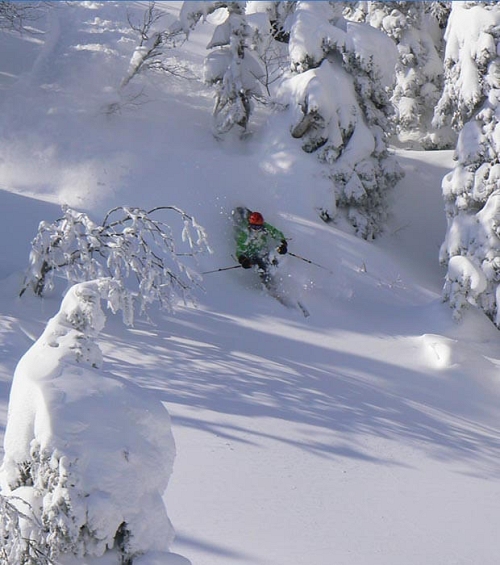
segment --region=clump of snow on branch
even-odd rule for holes
[[[138,387],[102,370],[102,355],[96,340],[105,323],[105,317],[99,302],[107,299],[113,281],[101,279],[75,285],[68,291],[57,314],[51,319],[42,335],[17,364],[12,385],[4,447],[5,455],[0,471],[1,503],[7,510],[0,521],[3,553],[16,558],[8,563],[45,564],[60,562],[67,557],[76,558],[114,556],[108,563],[135,563],[135,558],[153,552],[164,556],[162,563],[168,564],[168,549],[173,537],[173,532],[162,498],[172,471],[175,449],[168,413],[161,402]]]
[[[32,243],[30,266],[22,292],[31,287],[37,295],[42,295],[54,287],[54,276],[64,276],[71,284],[103,277],[112,278],[116,285],[109,286],[108,301],[118,301],[127,324],[132,324],[134,309],[143,315],[151,303],[158,303],[161,308],[171,312],[175,307],[177,300],[189,300],[191,288],[200,284],[201,278],[196,271],[180,260],[181,256],[195,257],[199,253],[210,251],[205,230],[193,218],[176,207],[156,207],[150,211],[129,207],[118,207],[109,211],[101,224],[97,224],[86,214],[64,206],[61,218],[52,223],[41,222],[36,236]],[[177,222],[180,233],[177,239],[171,227],[162,217],[168,214]],[[179,242],[184,248],[179,249]]]
[[[440,260],[448,269],[445,286],[444,297],[454,309],[458,317],[465,306],[472,302],[480,308],[500,327],[500,189],[500,82],[499,78],[500,60],[500,11],[496,5],[464,2],[453,5],[447,33],[449,45],[447,52],[449,59],[447,81],[441,107],[452,111],[451,120],[454,127],[462,126],[455,153],[456,167],[442,180],[447,219],[447,233],[440,252]]]
[[[301,140],[303,151],[316,154],[328,168],[326,174],[332,181],[332,198],[319,206],[319,212],[324,221],[337,221],[341,211],[361,237],[371,239],[382,231],[387,212],[386,194],[403,175],[395,159],[389,154],[387,142],[391,127],[390,117],[393,110],[390,101],[390,89],[393,83],[397,52],[395,45],[385,34],[368,25],[347,21],[342,16],[343,6],[324,2],[299,2],[296,8],[290,34],[289,51],[293,75],[283,84],[279,99],[290,106],[291,132],[293,137]]]

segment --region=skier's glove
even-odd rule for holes
[[[243,255],[241,255],[238,257],[238,261],[244,269],[248,269],[252,266],[251,262],[249,258]]]
[[[283,255],[287,253],[288,247],[287,249],[287,244],[286,240],[282,240],[281,243],[281,244],[277,249],[277,251],[278,253]]]

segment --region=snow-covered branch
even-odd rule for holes
[[[200,284],[201,277],[181,260],[181,256],[194,256],[209,250],[206,231],[193,218],[178,208],[171,206],[160,206],[148,211],[130,207],[117,207],[109,211],[101,224],[97,224],[84,213],[65,207],[61,218],[52,223],[41,222],[36,236],[32,243],[30,266],[21,295],[30,287],[39,296],[53,288],[55,275],[63,275],[71,284],[103,277],[111,278],[115,284],[110,290],[110,300],[118,296],[123,303],[130,306],[119,308],[125,312],[125,321],[131,324],[135,304],[142,315],[150,304],[158,301],[160,308],[172,311],[178,299],[186,301],[190,296],[190,289]],[[182,249],[179,249],[172,228],[163,218],[168,212],[178,218]]]

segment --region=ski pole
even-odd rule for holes
[[[288,254],[294,257],[310,264],[314,265],[327,271],[332,274],[334,272],[321,265],[303,257],[298,255],[291,252],[288,252]]]
[[[200,274],[208,274],[223,271],[240,268],[243,266],[239,265],[233,265],[235,266],[226,267],[203,272]]]

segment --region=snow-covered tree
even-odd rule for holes
[[[461,130],[464,124],[480,109],[491,86],[491,79],[494,73],[496,56],[496,15],[499,9],[497,3],[481,2],[462,2],[453,4],[445,35],[446,46],[444,63],[445,79],[443,91],[435,110],[433,123],[438,129],[450,126],[457,132]]]
[[[181,240],[185,248],[185,255],[195,255],[209,250],[205,231],[192,217],[176,207],[162,206],[149,211],[130,207],[118,207],[109,211],[101,224],[97,224],[86,214],[64,206],[61,218],[52,223],[41,222],[36,236],[32,243],[30,266],[21,294],[31,287],[38,296],[53,288],[54,276],[63,275],[71,284],[109,276],[119,285],[127,299],[129,307],[125,309],[126,319],[130,324],[136,306],[140,314],[144,314],[150,304],[158,301],[160,308],[170,311],[175,307],[176,300],[189,298],[191,288],[200,282],[200,276],[179,259],[179,250],[171,227],[162,218],[162,213],[172,213],[182,224]],[[111,293],[116,287],[109,286]]]
[[[332,183],[332,196],[319,207],[319,213],[325,221],[336,220],[342,210],[358,234],[367,239],[373,238],[382,230],[388,207],[386,197],[388,192],[401,177],[401,171],[395,160],[388,152],[387,138],[391,130],[390,116],[392,112],[389,89],[393,83],[397,52],[394,42],[383,33],[366,24],[347,21],[342,16],[343,4],[334,2],[301,2],[297,3],[290,35],[289,49],[292,75],[283,85],[281,99],[290,105],[292,136],[301,140],[303,151],[316,154],[327,167],[326,172]]]
[[[455,153],[456,167],[442,180],[448,225],[446,236],[440,252],[440,260],[448,269],[444,290],[444,298],[449,301],[458,318],[462,309],[470,303],[477,305],[500,327],[500,83],[500,8],[497,4],[472,2],[454,3],[447,29],[446,68],[446,84],[436,117],[444,122],[447,117],[460,132]]]
[[[191,72],[172,55],[174,49],[184,41],[184,36],[179,29],[175,30],[165,29],[164,20],[166,12],[158,8],[156,2],[150,2],[139,17],[128,12],[127,17],[130,28],[127,39],[132,42],[132,37],[136,38],[136,44],[120,83],[116,89],[107,89],[108,100],[104,107],[104,112],[109,115],[119,113],[125,108],[136,108],[142,105],[146,98],[144,84],[135,85],[137,77],[147,72],[173,76],[188,79],[193,78]]]
[[[429,130],[435,106],[441,95],[443,76],[443,65],[440,53],[443,40],[438,21],[426,2],[401,2],[364,2],[365,11],[355,11],[353,15],[386,33],[396,43],[399,56],[395,67],[396,81],[391,100],[395,107],[396,131],[401,141],[412,143],[419,146]]]
[[[290,20],[296,6],[297,2],[287,1],[247,1],[246,14],[261,13],[266,13],[271,29],[271,36],[277,41],[283,43],[288,43],[290,30]]]
[[[264,74],[260,80],[265,87],[267,95],[272,98],[273,85],[277,84],[289,67],[288,52],[287,44],[289,40],[289,30],[291,18],[296,4],[295,2],[283,2],[249,1],[246,6],[246,19],[250,29],[250,43],[252,50],[257,53],[263,65]]]
[[[246,2],[184,2],[181,11],[179,25],[187,33],[197,24],[201,17],[205,16],[222,7],[228,12],[225,20],[215,28],[212,38],[207,46],[211,51],[205,60],[204,81],[215,87],[214,130],[215,134],[225,134],[236,126],[242,130],[246,130],[254,101],[265,98],[266,92],[262,82],[266,74],[263,65],[258,56],[251,48],[250,41],[251,31],[246,21],[245,10]]]
[[[52,565],[56,563],[72,563],[105,557],[106,563],[120,565],[137,565],[151,553],[165,565],[190,562],[168,552],[174,534],[162,498],[172,471],[175,449],[168,412],[160,401],[132,383],[103,371],[101,351],[96,340],[105,323],[101,302],[108,299],[113,281],[102,279],[74,285],[67,293],[58,312],[49,322],[44,332],[18,363],[12,384],[4,446],[4,457],[0,472],[2,553],[10,557],[4,563],[31,565]]]
[[[440,28],[444,30],[447,26],[448,19],[450,14],[452,5],[452,0],[446,1],[433,1],[426,3],[426,10],[435,20],[438,24]]]
[[[179,32],[166,30],[159,24],[165,13],[158,9],[155,2],[150,2],[141,19],[135,22],[129,14],[128,20],[130,27],[140,38],[131,58],[127,72],[121,83],[123,89],[137,75],[145,70],[159,71],[178,76],[186,76],[186,71],[177,63],[168,59],[168,51],[175,46]]]

